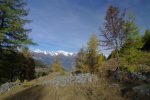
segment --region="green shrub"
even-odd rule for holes
[[[14,82],[18,83],[22,82],[18,79]]]
[[[124,71],[131,72],[135,72],[136,70],[135,66],[133,65],[127,65],[125,64],[121,66],[121,70]]]
[[[46,72],[37,72],[36,75],[37,79],[39,77],[41,77],[49,74]]]
[[[23,85],[23,87],[30,87],[32,85],[26,80],[24,80]]]

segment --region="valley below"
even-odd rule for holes
[[[38,61],[36,62],[40,62],[44,64],[46,66],[44,67],[50,68],[54,61],[56,57],[59,57],[60,60],[63,68],[66,70],[70,70],[74,68],[75,63],[75,59],[76,55],[75,53],[65,52],[67,51],[62,51],[60,50],[55,52],[51,51],[52,52],[48,51],[34,50],[36,51],[31,51],[31,55],[32,54],[34,59]]]

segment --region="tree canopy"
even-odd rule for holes
[[[30,30],[31,29],[26,29],[25,26],[26,23],[31,22],[23,17],[28,16],[28,10],[24,9],[26,4],[24,1],[25,0],[0,0],[0,49],[15,50],[21,47],[32,43],[32,40],[28,38],[28,33]]]
[[[16,79],[20,79],[21,81],[26,80],[24,79],[30,80],[34,78],[35,70],[34,71],[35,64],[33,59],[29,52],[28,47],[29,44],[33,44],[32,40],[29,38],[28,34],[30,31],[30,29],[26,29],[25,26],[26,24],[30,22],[30,21],[25,18],[28,14],[28,10],[25,9],[26,3],[24,0],[0,0],[0,83],[6,82],[9,81],[15,81]]]
[[[101,53],[100,53],[99,49],[99,45],[100,43],[96,35],[93,34],[90,38],[87,44],[87,47],[85,48],[80,49],[80,50],[77,55],[76,60],[76,65],[77,69],[81,70],[83,72],[89,72],[93,73],[96,72],[101,65],[102,63],[105,59],[104,55]]]
[[[147,29],[145,32],[144,37],[143,35],[143,40],[145,44],[144,45],[142,49],[142,50],[146,51],[150,51],[150,30]]]

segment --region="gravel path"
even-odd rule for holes
[[[73,75],[72,74],[66,75],[62,75],[64,76],[57,74],[59,75],[55,75],[53,79],[47,80],[49,79],[44,79],[42,83],[39,84],[42,85],[48,85],[50,84],[58,86],[65,86],[70,84],[75,83],[83,84],[87,82],[92,82],[93,77],[95,77],[95,76],[89,73],[85,73],[87,74],[83,74]],[[21,83],[12,82],[8,82],[0,86],[0,94],[2,94],[10,90],[16,86],[21,85]]]
[[[61,76],[59,75],[54,78],[55,79],[45,81],[41,84],[46,85],[51,84],[61,86],[65,86],[69,84],[75,83],[79,83],[82,84],[88,82],[92,82],[92,80],[94,76],[95,75],[93,75],[89,73],[85,74],[81,74],[75,75]]]

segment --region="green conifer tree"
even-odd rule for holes
[[[24,17],[28,15],[28,12],[25,8],[24,10],[26,3],[23,1],[25,0],[0,0],[0,42],[0,49],[12,50],[16,50],[21,47],[25,45],[33,43],[32,42],[30,38],[29,40],[28,33],[30,30],[31,29],[27,29],[23,26],[27,23],[31,21],[25,19]]]
[[[81,48],[77,55],[76,60],[75,58],[76,62],[76,65],[75,65],[77,69],[78,70],[79,70],[84,73],[89,71],[89,68],[86,62],[87,60],[87,53],[84,48]]]
[[[146,51],[150,51],[150,30],[147,29],[145,32],[143,39],[144,43],[144,47],[143,45],[142,50]]]
[[[28,20],[24,18],[28,15],[28,10],[25,9],[26,4],[25,0],[0,0],[0,82],[14,81],[17,78],[24,80],[25,79],[29,80],[33,78],[34,74],[34,61],[31,56],[29,57],[26,56],[22,53],[19,51],[30,44],[33,44],[32,40],[28,38],[28,33],[30,30],[31,29],[26,29],[25,26],[26,23],[31,22]]]
[[[125,60],[127,65],[129,65],[126,67],[130,66],[128,67],[132,66],[132,65],[137,63],[137,61],[142,54],[141,49],[142,48],[144,43],[143,44],[142,37],[140,35],[138,28],[134,21],[133,17],[130,18],[129,16],[129,19],[126,23],[127,35],[125,43],[121,51],[122,51],[122,54],[121,54]]]

